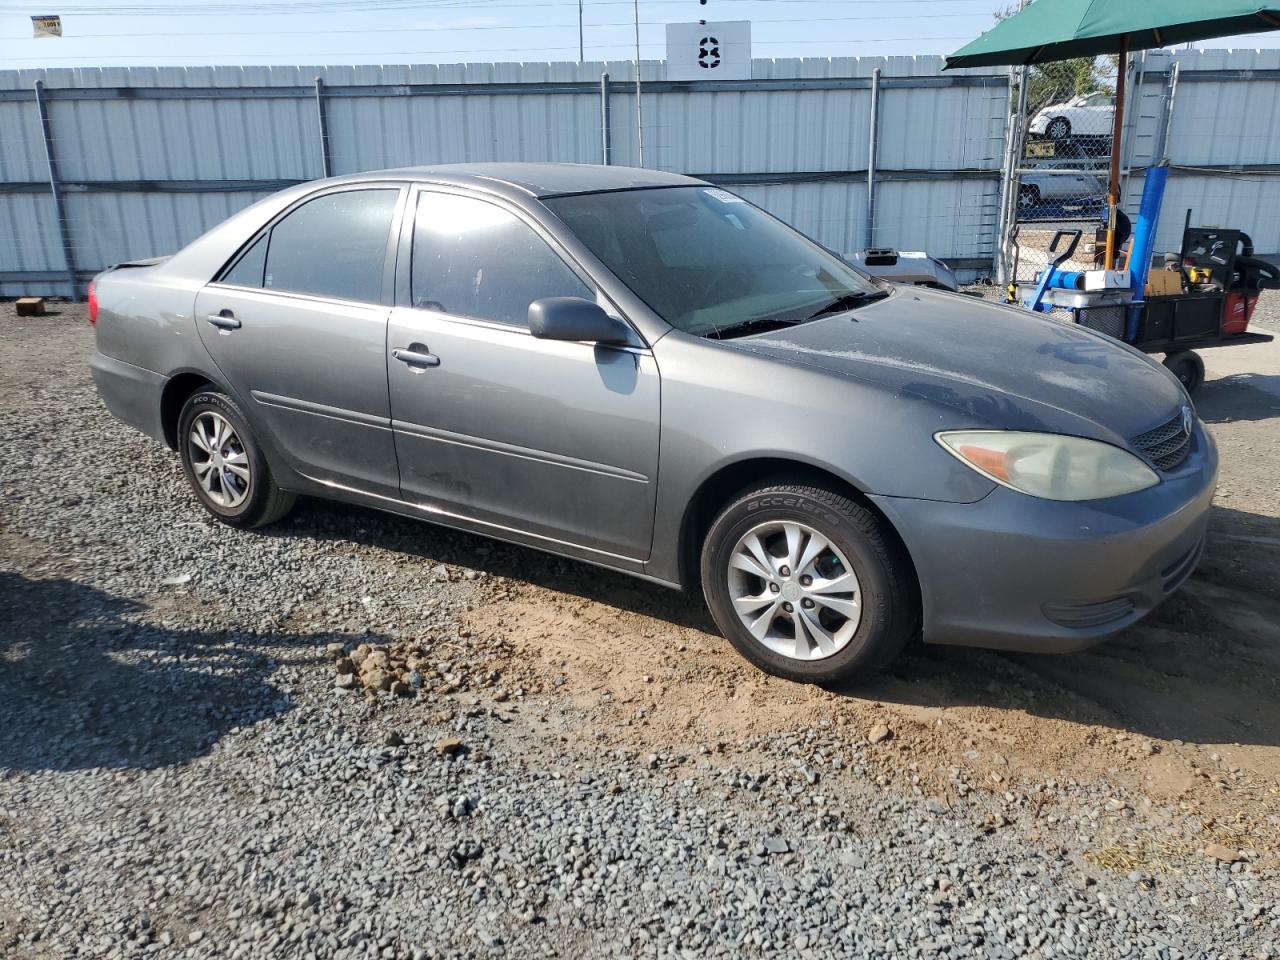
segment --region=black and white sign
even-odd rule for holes
[[[44,15],[42,16],[31,16],[34,38],[57,37],[62,37],[62,24],[58,15]]]
[[[667,23],[667,59],[666,80],[695,80],[718,79],[740,80],[751,78],[751,34],[749,21],[723,21],[700,23]]]

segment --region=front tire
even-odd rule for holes
[[[883,520],[861,504],[833,490],[805,484],[783,483],[749,491],[725,507],[712,524],[702,547],[701,574],[704,593],[714,620],[735,648],[747,659],[765,671],[797,682],[824,683],[843,681],[892,659],[912,636],[918,624],[918,596],[909,559]]]
[[[184,404],[178,422],[178,444],[184,472],[202,506],[218,519],[234,527],[245,529],[263,526],[277,521],[287,514],[295,502],[295,495],[279,489],[241,411],[230,397],[219,391],[209,389],[195,392]]]
[[[1046,129],[1046,136],[1052,140],[1065,140],[1070,136],[1071,130],[1071,125],[1069,120],[1064,117],[1056,117],[1048,125]]]

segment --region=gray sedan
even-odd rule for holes
[[[673,587],[701,588],[716,622],[737,649],[761,668],[796,680],[831,682],[890,658],[920,629],[925,641],[1043,651],[1073,651],[1111,635],[1145,615],[1189,577],[1200,555],[1217,469],[1215,448],[1175,377],[1140,353],[1097,333],[953,294],[874,281],[737,195],[688,177],[617,167],[546,164],[480,164],[384,171],[304,184],[254,204],[168,258],[117,265],[95,278],[89,308],[96,326],[95,381],[110,411],[176,450],[201,506],[229,525],[248,529],[281,520],[299,494],[340,499],[540,548]]]

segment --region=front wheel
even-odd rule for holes
[[[278,487],[241,411],[230,397],[216,390],[203,390],[195,393],[184,404],[179,418],[178,433],[179,448],[184,472],[201,504],[219,520],[239,528],[259,527],[280,520],[292,507],[296,497]]]
[[[702,546],[701,571],[704,594],[716,624],[742,655],[765,671],[794,681],[820,683],[847,680],[868,668],[888,662],[912,636],[918,623],[918,597],[909,561],[882,519],[846,496],[825,488],[798,484],[779,484],[750,491],[727,506],[714,521]]]
[[[1056,140],[1064,140],[1070,135],[1071,129],[1071,123],[1064,117],[1053,118],[1046,128],[1046,134],[1049,139]]]

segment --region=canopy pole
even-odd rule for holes
[[[1115,241],[1119,200],[1119,183],[1120,151],[1122,135],[1128,53],[1128,35],[1121,38],[1118,66],[1110,159],[1110,170],[1108,196],[1108,222],[1106,240],[1104,269],[1113,269],[1116,254]]]

